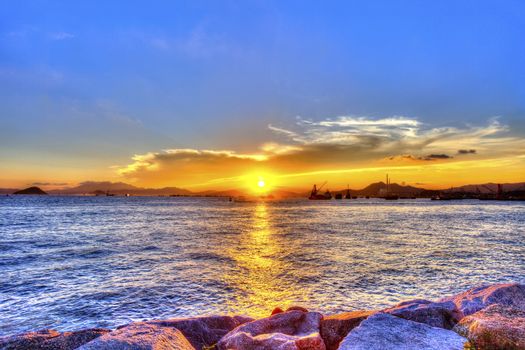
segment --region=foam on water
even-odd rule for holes
[[[263,203],[231,203],[223,199],[206,198],[74,197],[26,197],[0,198],[0,335],[44,328],[67,330],[89,327],[112,327],[135,320],[209,314],[244,314],[266,317],[275,306],[298,304],[326,313],[383,307],[407,298],[420,297],[433,298],[463,290],[477,284],[514,281],[525,282],[525,205],[521,203],[468,201],[434,202],[427,200],[403,200],[392,202],[377,200],[354,200],[312,202],[303,200]]]

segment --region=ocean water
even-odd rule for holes
[[[367,200],[318,201],[296,200],[273,202],[232,203],[220,198],[122,197],[57,197],[19,196],[0,199],[0,335],[44,328],[68,330],[90,327],[113,327],[137,320],[213,314],[244,314],[254,316],[266,316],[277,306],[301,305],[313,310],[329,313],[384,307],[413,297],[436,298],[483,283],[525,281],[525,202],[401,200],[397,201]]]

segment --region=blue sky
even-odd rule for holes
[[[104,169],[106,176],[111,166],[128,163],[133,155],[175,148],[234,150],[238,152],[254,152],[272,138],[283,141],[268,125],[289,129],[297,126],[297,117],[317,121],[346,116],[378,119],[399,116],[414,119],[432,128],[488,125],[494,116],[506,126],[508,134],[521,137],[525,134],[525,2],[507,1],[183,1],[114,2],[96,1],[0,1],[0,159],[5,167],[20,169],[51,166],[72,169]]]

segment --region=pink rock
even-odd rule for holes
[[[452,329],[459,320],[460,314],[454,302],[450,301],[442,302],[433,302],[422,299],[416,299],[402,302],[391,308],[386,309],[381,311],[399,317],[413,321],[427,324],[434,327],[438,327],[448,329]]]
[[[497,284],[473,288],[457,295],[441,299],[440,301],[443,302],[451,301],[455,303],[460,312],[460,318],[474,313],[492,304],[499,304],[510,307],[525,310],[525,285],[521,285],[516,283],[510,284]]]
[[[106,334],[78,348],[78,350],[196,350],[184,336],[180,331],[174,328],[164,327],[141,322],[143,323],[135,323]]]
[[[71,350],[76,349],[82,345],[102,335],[110,332],[110,330],[104,329],[86,329],[78,331],[60,333],[54,330],[48,330],[26,333],[10,337],[4,338],[0,341],[0,349],[10,350],[11,349],[23,350],[27,349],[52,350]]]
[[[352,329],[358,326],[365,319],[377,311],[352,311],[354,312],[349,312],[327,316],[324,316],[321,322],[320,329],[320,334],[324,341],[327,350],[334,350],[338,348],[340,343]]]
[[[497,304],[493,304],[484,309],[464,318],[458,323],[454,329],[456,332],[468,338],[472,345],[480,349],[505,350],[503,349],[525,350],[525,311],[507,307]]]
[[[50,329],[48,330],[42,330],[34,332],[30,332],[12,336],[0,338],[0,349],[39,349],[43,343],[60,335],[60,333],[55,330]]]
[[[148,321],[146,323],[158,326],[178,329],[185,336],[195,349],[201,349],[215,345],[222,337],[235,328],[254,319],[243,316],[207,316],[205,317],[181,318],[173,319]]]
[[[325,350],[325,345],[320,335],[320,323],[323,316],[318,313],[293,310],[247,323],[238,327],[223,337],[216,346],[220,350],[265,350],[269,349],[284,350]]]

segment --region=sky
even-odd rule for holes
[[[195,190],[251,187],[263,178],[268,187],[302,188],[326,181],[333,187],[363,187],[390,174],[393,181],[435,189],[469,183],[525,181],[525,3],[521,1],[180,1],[29,1],[17,2],[0,0],[0,187],[22,188],[36,183],[45,188],[72,186],[84,181],[120,181],[144,187],[178,186]]]

